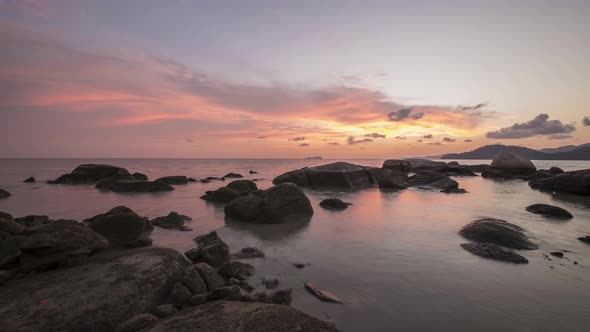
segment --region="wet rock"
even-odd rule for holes
[[[120,193],[129,192],[145,193],[150,192],[162,192],[175,190],[172,186],[163,182],[157,181],[126,181],[112,180],[102,180],[96,184],[95,188],[104,191],[111,191]]]
[[[467,239],[477,242],[492,243],[501,246],[514,249],[522,249],[531,250],[538,249],[539,246],[530,241],[524,231],[524,229],[518,226],[499,219],[487,218],[475,220],[475,221],[463,227],[459,233]]]
[[[218,189],[213,191],[206,191],[205,195],[201,196],[201,199],[212,202],[223,203],[227,203],[241,196],[240,192],[236,190],[226,187],[222,187]]]
[[[0,211],[0,219],[7,219],[12,220],[14,219],[12,215],[6,212]]]
[[[564,257],[564,253],[562,252],[557,251],[555,252],[550,252],[551,255],[555,257],[562,258]]]
[[[218,272],[222,277],[227,278],[235,278],[241,280],[248,280],[251,276],[255,274],[255,270],[254,266],[250,264],[237,261],[233,261],[227,263],[220,267]]]
[[[323,302],[328,302],[332,303],[343,304],[343,302],[337,297],[329,292],[314,287],[310,282],[306,282],[305,285],[305,289]]]
[[[116,207],[104,214],[100,214],[91,218],[86,220],[90,228],[100,234],[107,238],[112,246],[139,247],[137,246],[151,245],[151,240],[149,237],[153,230],[152,224],[144,217],[138,215],[130,209],[125,207]]]
[[[173,315],[178,312],[178,309],[171,304],[163,304],[155,307],[151,312],[154,315],[160,318],[165,318]]]
[[[256,174],[259,172],[253,171],[255,170],[251,170],[250,169],[249,174]]]
[[[155,180],[155,181],[160,182],[162,182],[171,185],[179,185],[186,184],[189,182],[187,177],[185,176],[165,176],[167,177],[162,177]]]
[[[303,263],[293,263],[292,265],[297,268],[300,269],[302,269],[306,267],[307,265]]]
[[[194,262],[204,262],[213,267],[218,267],[229,261],[230,257],[229,250],[229,246],[218,237],[217,233],[214,231],[207,234],[196,237],[194,241],[198,246],[196,251],[191,253],[190,259]]]
[[[274,289],[278,287],[280,282],[278,278],[270,277],[264,277],[262,280],[262,284],[268,289]]]
[[[241,292],[239,286],[228,286],[226,287],[221,287],[217,288],[210,293],[207,297],[207,301],[217,301],[221,300],[228,301],[241,301]]]
[[[490,168],[490,165],[484,164],[480,164],[476,165],[465,165],[465,167],[469,169],[471,171],[477,173],[481,173]]]
[[[195,265],[192,265],[185,270],[181,280],[180,279],[181,284],[185,286],[191,293],[193,295],[205,294],[207,291],[207,285],[205,281],[202,277],[199,271]]]
[[[185,222],[191,220],[191,218],[187,216],[178,214],[178,213],[173,211],[168,214],[170,215],[154,218],[151,222],[152,224],[159,227],[167,229],[178,229],[183,227]]]
[[[228,186],[227,187],[236,191],[240,193],[241,194],[255,191],[258,189],[256,183],[250,180],[235,180],[226,185]]]
[[[7,198],[11,196],[11,193],[5,190],[1,189],[0,190],[0,199],[2,199]]]
[[[456,194],[467,193],[467,191],[465,189],[461,188],[445,188],[447,189],[443,189],[439,192],[450,194]]]
[[[12,235],[17,235],[22,233],[26,228],[26,227],[21,224],[18,223],[11,219],[0,218],[0,233],[6,233]]]
[[[482,172],[482,177],[489,178],[500,179],[524,178],[536,172],[536,168],[530,160],[512,151],[504,151],[493,160],[489,168]]]
[[[225,178],[242,178],[244,177],[240,174],[236,173],[231,173],[231,172],[222,177]]]
[[[261,258],[265,257],[265,254],[259,249],[255,247],[244,247],[246,248],[242,248],[240,252],[232,254],[234,255],[232,256],[238,259],[246,259]]]
[[[91,183],[106,179],[117,180],[134,180],[134,178],[126,169],[119,167],[110,165],[90,164],[83,164],[75,168],[71,173],[62,175],[58,179],[47,182],[51,184],[68,184]]]
[[[287,222],[293,220],[309,220],[313,214],[313,209],[309,200],[305,195],[302,190],[292,183],[282,183],[259,193],[251,193],[247,195],[239,197],[227,204],[224,209],[226,217],[237,219],[241,221],[263,223],[276,223]]]
[[[177,331],[235,332],[242,331],[255,332],[278,331],[307,331],[328,332],[339,331],[332,325],[312,317],[288,306],[259,303],[229,302],[219,301],[205,304],[188,309],[160,322],[148,332]]]
[[[29,183],[35,183],[36,181],[37,180],[33,177],[30,177],[26,179],[22,182]]]
[[[2,322],[2,330],[9,331],[91,331],[95,332],[112,331],[121,323],[139,314],[149,312],[170,289],[170,281],[179,278],[188,263],[176,250],[157,248],[144,248],[136,250],[132,250],[103,252],[93,256],[87,264],[66,269],[60,269],[31,275],[24,278],[11,280],[8,287],[0,287],[0,315]]]
[[[185,308],[191,305],[190,302],[192,295],[190,291],[185,286],[178,282],[176,282],[173,286],[171,291],[166,302],[171,304],[175,306],[176,308],[180,309]]]
[[[277,177],[273,180],[273,184],[277,185],[283,183],[290,182],[303,187],[311,187],[317,189],[356,189],[370,187],[374,184],[371,175],[366,172],[364,167],[357,165],[344,162],[337,162],[329,164],[296,170],[285,173]]]
[[[136,332],[144,329],[149,328],[156,324],[159,318],[151,314],[140,314],[133,317],[119,325],[114,332]]]
[[[436,172],[422,172],[414,175],[409,178],[409,182],[414,186],[422,186],[435,188],[442,189],[454,189],[458,188],[458,183],[450,178],[444,174]]]
[[[138,181],[148,181],[148,176],[144,174],[137,172],[136,172],[132,174],[133,178]]]
[[[193,178],[189,177],[188,180],[188,182],[197,182],[197,180]]]
[[[199,273],[202,278],[205,282],[209,291],[216,289],[225,285],[225,281],[223,279],[214,268],[205,263],[198,263],[193,266]]]
[[[335,198],[329,198],[321,201],[319,205],[324,208],[330,210],[343,210],[347,208],[352,203],[343,202],[342,200]]]
[[[565,172],[561,169],[562,168],[557,167],[551,167],[548,171],[549,173],[554,174],[560,174]]]
[[[393,159],[395,160],[385,160],[382,166],[382,168],[404,173],[407,173],[411,171],[411,166],[409,161]]]
[[[461,244],[461,247],[467,251],[473,254],[484,258],[489,259],[513,263],[518,264],[527,264],[529,260],[512,250],[492,243],[478,242],[473,243],[467,243]]]
[[[577,238],[579,239],[577,240],[579,240],[586,243],[590,244],[590,235],[587,236]]]
[[[26,227],[28,227],[32,228],[36,227],[49,223],[50,221],[49,217],[45,215],[29,215],[27,216],[13,219],[16,220],[14,221]]]
[[[544,204],[534,204],[527,207],[526,210],[529,212],[537,214],[541,214],[548,217],[559,219],[569,219],[573,218],[573,215],[565,209],[555,206]]]
[[[558,192],[563,192],[581,195],[590,195],[590,169],[586,169],[584,170],[566,172],[549,177],[530,181],[529,186],[534,189],[538,189],[543,191]]]

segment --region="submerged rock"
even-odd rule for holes
[[[529,240],[527,235],[524,233],[524,229],[518,226],[499,219],[487,218],[477,220],[463,227],[459,233],[467,239],[478,242],[491,243],[513,249],[522,249],[531,250],[538,249],[538,246]]]
[[[84,164],[78,166],[70,173],[62,175],[58,179],[47,182],[51,184],[68,184],[91,183],[106,179],[119,180],[135,180],[133,176],[125,169],[117,166],[96,164]]]
[[[342,200],[335,198],[329,198],[322,201],[321,201],[319,205],[324,208],[330,210],[343,210],[347,208],[352,203],[343,202]]]
[[[461,244],[461,247],[467,251],[473,254],[484,258],[513,263],[518,264],[527,264],[529,260],[512,250],[492,243],[478,242],[474,243],[467,243]]]
[[[340,304],[344,303],[337,297],[329,292],[314,287],[310,282],[306,282],[305,285],[305,289],[323,302],[328,302]]]
[[[226,243],[219,238],[216,231],[214,231],[207,234],[196,237],[194,241],[198,246],[195,250],[190,250],[186,253],[187,257],[194,262],[204,262],[214,267],[219,267],[230,260],[229,247]]]
[[[537,214],[541,214],[545,216],[560,219],[569,219],[573,218],[573,215],[565,209],[559,207],[546,204],[534,204],[527,207],[526,210],[529,212]]]
[[[26,179],[22,182],[29,183],[35,183],[36,181],[37,180],[33,177],[30,177]]]
[[[11,193],[5,190],[1,189],[0,190],[0,199],[7,198],[11,196]]]
[[[160,182],[162,182],[171,185],[176,185],[187,184],[189,181],[187,177],[185,176],[165,176],[167,177],[162,177],[155,180],[155,181]]]
[[[222,177],[223,179],[226,178],[242,178],[244,177],[240,174],[236,173],[234,173],[231,172],[227,174]]]
[[[234,255],[232,256],[238,259],[246,259],[261,258],[265,257],[265,256],[264,252],[259,249],[255,247],[244,247],[246,248],[242,248],[240,252],[232,254]]]
[[[86,220],[90,228],[107,238],[113,246],[117,246],[134,247],[150,245],[152,241],[149,237],[154,228],[147,218],[140,216],[127,207],[120,206],[114,208],[103,214],[100,214]]]
[[[135,192],[139,193],[152,192],[156,192],[171,191],[175,188],[166,183],[159,181],[125,181],[113,180],[107,179],[109,180],[103,180],[97,183],[95,187],[100,190],[107,191],[120,192],[118,193],[127,192]]]
[[[531,180],[528,185],[534,189],[538,189],[544,191],[549,191],[562,192],[583,195],[590,195],[590,169],[586,169],[584,170],[574,171],[561,173],[556,175],[540,179]]]
[[[187,216],[178,214],[178,213],[173,211],[168,214],[170,215],[155,218],[151,220],[151,223],[156,226],[167,229],[183,229],[185,221],[191,221],[191,218]]]

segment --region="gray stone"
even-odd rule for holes
[[[534,204],[527,207],[526,210],[531,213],[540,214],[549,217],[559,219],[569,219],[573,218],[573,215],[565,209],[555,206],[544,204]]]
[[[467,239],[477,242],[492,243],[501,246],[514,249],[522,249],[531,250],[538,249],[538,245],[530,241],[524,231],[524,229],[518,226],[499,219],[487,218],[476,220],[475,221],[463,227],[459,233]]]
[[[152,224],[145,218],[138,215],[126,207],[117,207],[104,214],[101,214],[86,220],[89,224],[89,227],[93,230],[107,238],[112,246],[119,246],[134,247],[151,244],[149,237],[153,230]]]
[[[209,265],[205,263],[198,263],[193,266],[199,273],[202,278],[205,282],[209,291],[212,291],[216,289],[225,285],[225,281],[219,274],[216,270]]]
[[[524,257],[512,250],[492,243],[478,242],[473,243],[467,243],[461,244],[461,247],[467,251],[473,254],[484,258],[489,259],[513,263],[518,264],[527,264],[528,260]]]

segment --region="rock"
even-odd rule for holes
[[[409,161],[393,159],[395,160],[385,160],[382,166],[382,168],[404,173],[407,173],[411,171],[411,166]]]
[[[202,183],[209,183],[212,181],[208,179],[200,179],[199,181]]]
[[[137,193],[156,192],[171,191],[175,189],[170,185],[160,181],[130,181],[108,180],[102,180],[96,184],[96,188],[103,191],[111,191],[120,193],[125,192],[139,192]]]
[[[283,290],[278,290],[272,293],[269,297],[269,302],[273,304],[284,305],[290,305],[292,301],[292,289],[287,289]]]
[[[189,267],[185,270],[181,280],[180,279],[181,284],[185,286],[191,293],[192,295],[196,295],[205,294],[207,291],[207,285],[199,272],[199,271],[195,265]]]
[[[27,230],[26,235],[21,235],[16,237],[21,254],[20,259],[21,266],[19,270],[23,272],[40,271],[61,267],[67,267],[79,264],[86,261],[89,256],[100,250],[108,247],[109,242],[106,238],[87,227],[74,221],[68,220],[55,220],[43,225]]]
[[[550,252],[551,255],[559,258],[563,258],[564,256],[563,252],[555,251],[557,252]]]
[[[26,228],[26,227],[18,223],[13,220],[9,219],[0,218],[0,233],[6,233],[12,235],[17,235],[22,233]]]
[[[193,266],[199,273],[202,278],[205,282],[209,291],[216,289],[225,285],[225,281],[223,279],[218,273],[218,272],[206,263],[198,263]]]
[[[537,214],[541,214],[545,216],[560,219],[569,219],[573,218],[573,215],[565,209],[555,206],[544,204],[534,204],[527,207],[526,210],[529,212]]]
[[[544,191],[559,192],[563,192],[581,195],[590,195],[590,169],[586,169],[584,170],[566,172],[549,177],[530,181],[529,184],[533,189],[538,189]]]
[[[0,219],[6,219],[13,220],[13,216],[10,214],[9,213],[0,211]]]
[[[450,194],[462,193],[466,193],[468,192],[464,189],[460,188],[448,188],[440,190],[440,192]]]
[[[137,172],[136,172],[132,174],[132,176],[135,180],[140,181],[148,181],[148,176],[144,174]]]
[[[270,277],[264,277],[262,280],[262,284],[268,289],[274,289],[278,287],[280,282],[278,278]]]
[[[319,205],[324,208],[330,210],[343,210],[347,208],[352,203],[343,202],[342,200],[335,198],[329,198],[321,201]]]
[[[481,173],[490,168],[490,165],[484,164],[480,164],[476,165],[465,165],[465,167],[469,169],[471,171],[477,173]]]
[[[151,312],[154,315],[160,318],[165,318],[173,315],[178,312],[178,309],[171,304],[163,304],[155,307]]]
[[[237,219],[242,221],[264,223],[278,223],[296,220],[309,220],[313,214],[313,209],[309,200],[301,190],[295,185],[291,183],[283,183],[272,187],[258,194],[251,193],[247,195],[239,197],[227,204],[224,209],[226,217]]]
[[[21,254],[16,237],[12,236],[7,233],[0,232],[0,269],[11,269],[17,267],[19,262],[19,258]]]
[[[36,181],[37,180],[33,177],[30,177],[26,179],[22,182],[29,183],[35,183]]]
[[[214,231],[207,234],[196,237],[194,241],[198,246],[196,252],[192,253],[190,259],[194,262],[204,262],[213,267],[218,267],[229,261],[230,257],[229,250],[229,246],[218,237],[217,233]]]
[[[91,331],[95,332],[112,331],[121,323],[136,315],[148,312],[162,300],[162,296],[169,291],[170,281],[179,278],[188,263],[177,251],[169,249],[152,248],[133,250],[104,252],[93,256],[87,264],[66,269],[59,269],[12,280],[8,287],[0,287],[0,318],[3,331]]]
[[[10,194],[8,191],[1,189],[0,190],[0,199],[2,199],[7,198],[11,196],[11,192]]]
[[[255,247],[245,247],[247,248],[242,248],[240,252],[236,253],[233,254],[233,257],[240,259],[246,259],[261,258],[265,257],[265,254],[259,249]]]
[[[249,174],[257,174],[257,172],[253,170],[251,170],[250,169]]]
[[[155,180],[155,181],[160,182],[162,182],[171,185],[177,185],[186,184],[189,182],[187,177],[185,176],[165,176],[167,177],[162,177]]]
[[[337,162],[329,164],[296,170],[285,173],[277,177],[272,182],[276,185],[290,182],[303,187],[311,187],[317,189],[356,189],[369,187],[373,185],[372,177],[366,172],[364,167],[344,162]]]
[[[409,178],[409,182],[414,186],[423,186],[436,188],[443,189],[458,189],[458,183],[450,178],[444,174],[436,172],[422,172],[414,175]]]
[[[15,269],[6,270],[4,269],[0,269],[0,286],[1,286],[5,284],[16,276],[18,272],[18,271],[15,267]]]
[[[190,303],[191,306],[195,306],[203,304],[207,302],[208,302],[208,298],[209,294],[201,294],[197,295],[191,296]]]
[[[185,308],[191,305],[190,302],[192,295],[190,291],[185,286],[178,282],[176,282],[173,286],[171,291],[166,302],[171,304],[175,306],[176,308],[180,309]]]
[[[153,332],[176,331],[236,332],[241,331],[256,332],[279,331],[306,331],[329,332],[338,331],[334,326],[326,322],[319,320],[288,306],[259,303],[229,302],[218,301],[205,304],[188,309],[162,321],[148,331]]]
[[[243,280],[239,282],[239,287],[249,293],[253,291],[254,289],[254,287],[247,282]]]
[[[167,229],[178,229],[183,227],[186,220],[191,220],[190,217],[178,214],[178,213],[173,211],[168,214],[170,215],[154,218],[151,222],[152,224],[159,227]]]
[[[228,286],[226,287],[221,287],[217,288],[210,293],[207,297],[207,301],[216,301],[220,300],[229,301],[241,301],[241,292],[239,286]]]
[[[230,278],[227,280],[227,284],[230,285],[239,285],[241,281],[235,278]]]
[[[35,227],[49,223],[50,221],[49,217],[45,215],[29,215],[27,216],[13,219],[16,220],[14,221],[26,227],[34,228]]]
[[[226,187],[222,187],[214,191],[206,191],[205,195],[201,196],[201,199],[212,202],[227,203],[241,196],[240,192],[236,190]]]
[[[305,289],[313,295],[315,296],[323,302],[328,302],[332,303],[343,304],[343,302],[338,298],[334,295],[328,292],[314,287],[310,282],[306,282],[305,285]]]
[[[551,167],[548,171],[549,173],[554,174],[560,174],[565,172],[561,169],[562,168],[557,167]]]
[[[188,180],[188,182],[197,182],[197,180],[191,177],[189,177]]]
[[[255,272],[254,266],[250,264],[237,261],[233,261],[227,263],[220,267],[218,272],[222,277],[227,278],[235,278],[241,280],[246,280],[250,278]]]
[[[408,181],[406,174],[397,173],[387,169],[383,169],[379,172],[372,171],[374,170],[367,167],[367,171],[375,177],[375,180],[381,190],[395,190],[393,191],[402,190],[407,188],[411,185]]]
[[[49,181],[50,184],[68,184],[91,183],[106,179],[117,180],[134,180],[134,178],[126,169],[119,167],[110,165],[90,164],[83,164],[75,168],[71,173],[60,176],[59,178],[53,181]]]
[[[536,169],[535,165],[528,159],[512,151],[504,151],[493,160],[489,168],[482,172],[482,177],[489,178],[502,179],[522,178],[535,173]]]
[[[151,240],[149,237],[153,230],[153,226],[147,219],[138,215],[131,210],[125,207],[117,207],[104,214],[101,214],[86,220],[89,224],[89,227],[93,230],[107,238],[112,246],[117,246],[134,247],[147,245],[151,245]]]
[[[119,325],[114,332],[136,332],[144,329],[149,328],[156,324],[159,318],[151,314],[147,314],[143,313],[145,314],[140,314],[135,316]]]
[[[474,243],[467,243],[461,244],[461,247],[467,251],[473,254],[484,258],[489,259],[513,263],[518,264],[527,264],[529,260],[514,251],[492,243],[478,242]]]
[[[250,180],[235,180],[226,185],[228,186],[227,187],[236,191],[240,193],[241,194],[255,191],[258,189],[256,183]]]
[[[589,236],[579,237],[578,240],[579,240],[586,243],[590,244],[590,234]]]
[[[522,249],[531,250],[538,249],[539,246],[530,241],[524,231],[524,229],[518,226],[499,219],[487,218],[475,220],[475,221],[465,226],[460,230],[459,234],[470,240],[477,242],[492,243],[501,246],[514,249]]]
[[[302,269],[306,267],[306,264],[302,263],[293,263],[292,265],[297,268],[300,269]]]
[[[420,172],[434,171],[438,171],[440,167],[441,167],[447,164],[444,162],[434,161],[427,159],[416,158],[412,159],[405,159],[404,161],[408,163],[410,168],[410,171],[415,173]]]
[[[244,177],[240,174],[236,173],[231,173],[231,172],[222,177],[225,178],[242,178]]]

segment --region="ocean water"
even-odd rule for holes
[[[224,221],[223,205],[206,202],[198,198],[206,191],[221,187],[224,182],[198,183],[177,186],[173,192],[146,194],[101,193],[91,185],[49,185],[44,182],[69,172],[81,163],[107,163],[144,173],[152,179],[167,175],[183,175],[199,178],[237,172],[249,179],[257,178],[259,188],[269,188],[274,177],[288,170],[331,162],[326,160],[83,159],[0,159],[0,188],[10,191],[14,196],[0,201],[0,209],[16,216],[44,214],[54,218],[85,219],[119,205],[126,205],[142,215],[152,218],[174,211],[193,217],[188,225],[195,231],[185,232],[156,228],[152,236],[154,245],[186,250],[194,246],[192,238],[215,229],[234,252],[245,246],[256,246],[266,252],[266,259],[249,260],[257,269],[257,274],[249,281],[261,291],[260,278],[269,274],[281,279],[280,288],[293,288],[293,307],[319,318],[332,321],[343,331],[588,331],[590,324],[590,246],[579,241],[577,237],[590,234],[590,197],[567,195],[553,195],[532,190],[522,181],[496,182],[479,177],[455,178],[469,193],[452,195],[412,188],[404,191],[384,193],[375,188],[348,192],[305,190],[315,210],[313,218],[307,224],[257,225]],[[527,265],[515,265],[482,259],[463,250],[459,245],[467,241],[457,234],[462,226],[482,216],[504,219],[528,229],[532,239],[540,245],[540,250],[520,252],[531,261]],[[575,217],[569,221],[555,221],[525,211],[525,207],[534,203],[547,203],[567,208]],[[307,280],[344,300],[344,305],[322,303],[305,291],[303,285]],[[555,166],[568,170],[590,168],[590,161],[539,161],[534,163],[540,168]],[[326,197],[337,197],[354,204],[344,211],[332,212],[319,208],[319,202]],[[556,250],[570,250],[565,259],[552,258],[551,262],[542,255]],[[350,162],[371,166],[380,166],[384,160],[351,160]],[[21,181],[30,176],[37,177],[38,183],[29,184]],[[305,269],[295,269],[291,263],[308,263]],[[464,164],[486,163],[490,161],[460,161]],[[249,175],[249,170],[256,170],[259,174]]]

